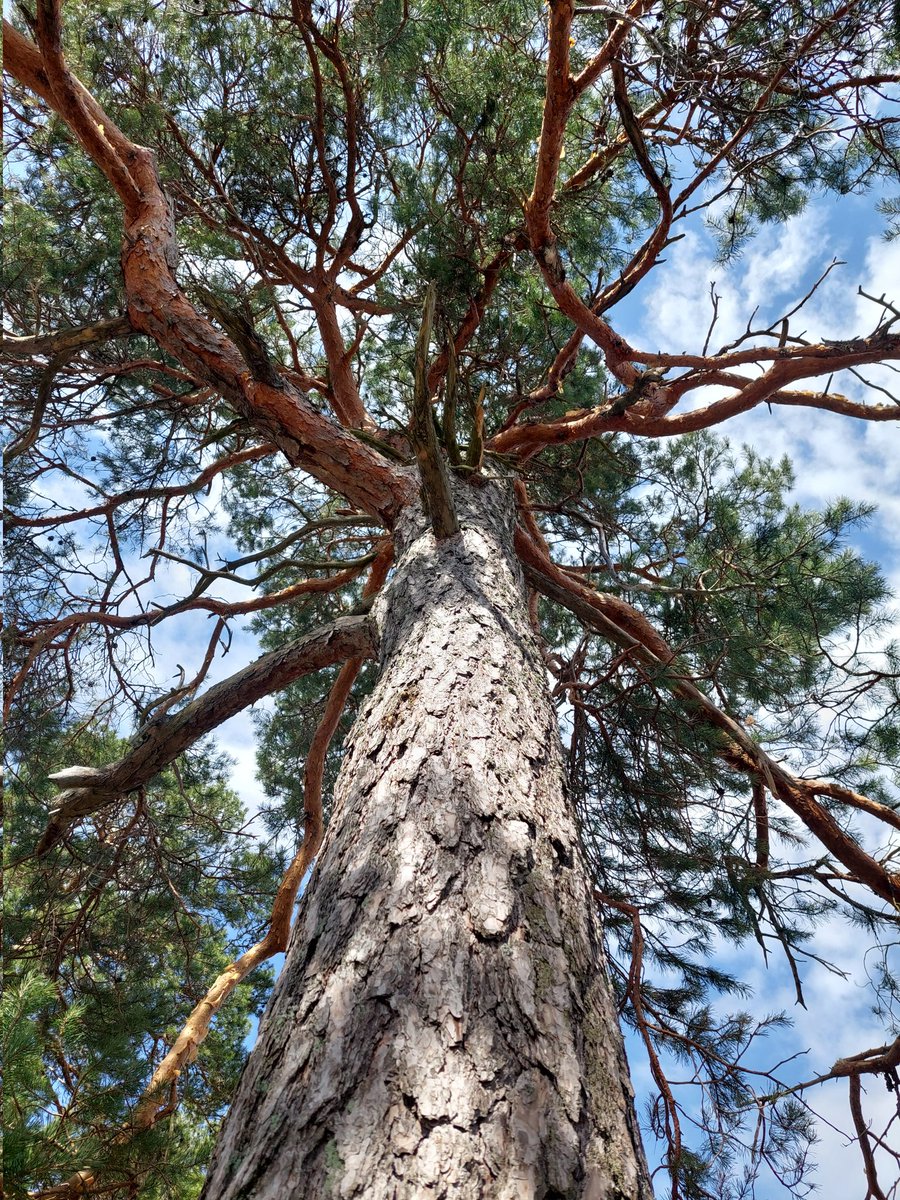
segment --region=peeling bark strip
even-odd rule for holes
[[[484,1200],[648,1200],[652,1195],[632,1105],[627,1069],[575,827],[563,791],[563,767],[556,722],[512,549],[513,506],[505,485],[455,485],[460,536],[436,542],[424,515],[407,511],[398,522],[398,563],[395,576],[372,610],[381,632],[382,674],[350,737],[325,846],[301,909],[288,957],[218,1145],[202,1200],[420,1199]]]
[[[302,676],[348,658],[371,657],[375,651],[374,627],[367,616],[344,617],[264,656],[214,686],[173,715],[162,714],[148,722],[136,735],[131,751],[116,763],[102,768],[72,767],[49,777],[67,788],[56,797],[47,827],[35,851],[39,856],[45,853],[63,837],[67,828],[77,819],[95,812],[128,792],[143,786],[193,743],[232,716],[264,696],[282,688]]]

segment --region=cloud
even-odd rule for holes
[[[629,334],[636,344],[649,350],[661,349],[676,353],[701,351],[713,316],[711,288],[718,298],[717,317],[710,346],[713,350],[743,334],[752,318],[754,327],[763,327],[801,299],[812,279],[826,267],[834,255],[817,234],[824,218],[819,207],[812,205],[781,226],[765,226],[741,257],[727,264],[715,262],[713,241],[703,228],[688,229],[680,241],[671,246],[666,264],[657,272],[638,312],[631,306]]]

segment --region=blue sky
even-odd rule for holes
[[[792,331],[806,330],[811,340],[865,335],[878,318],[878,308],[858,295],[857,288],[900,304],[900,241],[884,242],[883,223],[870,196],[814,197],[804,211],[785,225],[765,227],[739,258],[726,266],[715,261],[713,241],[700,225],[668,251],[669,261],[656,272],[647,290],[634,298],[617,326],[637,347],[699,351],[711,319],[710,283],[719,295],[719,321],[712,345],[724,344],[743,331],[755,307],[760,309],[754,327],[764,327],[798,301],[835,257],[847,262],[834,270],[791,326]],[[900,434],[894,424],[868,424],[811,409],[761,407],[721,427],[734,444],[748,444],[769,457],[791,456],[796,470],[795,499],[804,506],[817,507],[841,495],[879,505],[873,520],[851,539],[863,554],[879,562],[896,595],[900,590]],[[756,1015],[783,1009],[796,1021],[793,1029],[775,1034],[761,1048],[761,1062],[800,1053],[793,1080],[808,1079],[828,1069],[836,1058],[891,1040],[872,1011],[873,996],[867,982],[875,964],[868,940],[845,922],[834,921],[821,931],[817,948],[848,974],[844,980],[814,962],[803,972],[808,1012],[796,1006],[793,982],[784,960],[773,955],[767,970],[754,946],[737,953],[723,945],[720,966],[751,982],[755,996],[742,1006]],[[812,1108],[823,1118],[813,1156],[820,1163],[816,1178],[820,1200],[845,1200],[866,1195],[862,1159],[851,1139],[846,1083],[838,1080],[806,1093]],[[879,1133],[898,1109],[881,1078],[869,1077],[863,1107]],[[651,1086],[642,1046],[629,1038],[629,1054],[640,1102]],[[865,374],[900,397],[900,377],[881,367]],[[863,388],[852,376],[835,377],[832,388],[862,400]],[[777,1200],[788,1192],[772,1178],[757,1189],[758,1200]],[[897,1166],[882,1156],[883,1186],[894,1184]],[[887,1139],[900,1150],[900,1134],[895,1123]],[[900,636],[897,620],[886,636]],[[884,403],[883,394],[868,397]]]

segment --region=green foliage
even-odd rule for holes
[[[244,817],[236,797],[221,784],[222,763],[207,754],[194,754],[141,793],[85,824],[66,844],[38,862],[27,855],[46,819],[47,771],[72,757],[87,765],[120,755],[124,745],[112,733],[45,728],[31,745],[21,746],[8,793],[5,975],[3,1018],[5,1164],[8,1195],[23,1197],[89,1167],[109,1181],[140,1184],[140,1196],[185,1200],[197,1195],[218,1121],[228,1103],[242,1065],[251,1018],[259,1013],[272,978],[266,969],[241,986],[218,1018],[206,1043],[202,1065],[189,1068],[179,1080],[180,1107],[174,1120],[132,1138],[123,1135],[153,1068],[210,982],[265,927],[279,863],[239,833]]]
[[[549,519],[560,545],[580,551],[577,561],[646,614],[679,654],[683,664],[725,711],[752,724],[755,735],[768,750],[803,756],[810,767],[830,760],[840,778],[868,782],[875,762],[886,765],[898,742],[898,705],[891,673],[868,667],[864,648],[883,626],[888,591],[879,570],[848,547],[848,537],[871,510],[840,500],[821,513],[802,511],[786,497],[793,480],[788,462],[768,463],[749,450],[738,460],[725,441],[704,435],[662,445],[645,444],[642,463],[632,445],[623,456],[617,484],[612,447],[576,504]],[[755,857],[726,797],[748,785],[714,753],[715,736],[673,700],[664,683],[597,642],[581,647],[589,690],[572,717],[572,772],[605,889],[615,895],[635,895],[645,877],[645,900],[657,895],[670,925],[698,920],[707,933],[744,938],[754,930],[743,888],[756,889],[760,880],[737,865]],[[570,621],[548,611],[546,637],[562,651],[574,633]],[[583,535],[586,518],[604,533],[588,542]],[[775,906],[783,916],[792,906],[786,897]]]
[[[783,809],[770,810],[766,860],[762,861],[748,780],[717,755],[718,737],[672,697],[669,685],[598,639],[585,638],[577,621],[544,608],[544,636],[564,664],[578,663],[578,690],[566,691],[561,716],[568,734],[569,782],[580,811],[584,844],[600,891],[639,907],[643,926],[643,1009],[658,1031],[659,1050],[705,1081],[701,1110],[692,1117],[709,1135],[708,1145],[685,1150],[677,1171],[686,1198],[751,1196],[772,1169],[802,1195],[815,1136],[808,1110],[790,1102],[774,1112],[764,1138],[750,1147],[756,1115],[752,1078],[729,1064],[761,1061],[756,1043],[785,1018],[757,1021],[721,1007],[729,998],[749,996],[745,982],[720,967],[723,952],[756,941],[765,957],[783,955],[802,1004],[804,964],[821,959],[814,936],[823,919],[839,914],[890,945],[896,917],[863,905],[849,907],[814,882],[820,849]],[[880,641],[889,593],[882,575],[849,547],[852,536],[872,510],[840,499],[821,512],[803,511],[790,502],[791,464],[765,461],[749,449],[737,456],[723,439],[700,435],[665,444],[608,442],[578,459],[585,490],[574,499],[566,471],[541,483],[570,499],[546,520],[559,558],[567,557],[646,614],[679,654],[680,665],[724,711],[743,721],[776,760],[787,756],[801,775],[827,772],[895,808],[900,715],[894,647],[874,663],[869,649]],[[605,914],[623,990],[635,945],[631,920],[612,907]],[[663,1135],[662,1098],[657,1096],[650,1126]],[[878,988],[886,1007],[894,1001],[887,971]],[[622,990],[625,1020],[639,1029],[637,1014]],[[846,808],[832,814],[850,829]]]

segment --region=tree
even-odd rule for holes
[[[29,745],[8,747],[19,765],[8,794],[14,817],[8,827],[7,853],[15,865],[5,892],[7,957],[16,968],[7,974],[3,1003],[5,1196],[24,1198],[35,1184],[82,1176],[127,1190],[140,1177],[144,1196],[189,1197],[197,1194],[211,1148],[212,1132],[238,1078],[250,1016],[259,1012],[272,978],[248,979],[210,1038],[203,1068],[182,1090],[168,1130],[162,1126],[139,1137],[118,1137],[145,1085],[146,1062],[174,1035],[175,1011],[204,993],[208,977],[223,968],[264,919],[271,904],[271,879],[279,864],[231,831],[240,814],[238,798],[221,786],[221,764],[195,753],[175,777],[169,769],[143,789],[123,819],[104,813],[89,832],[73,831],[65,852],[37,860],[29,852],[46,821],[47,801],[55,789],[45,778],[62,756],[73,753],[82,761],[114,759],[125,747],[107,731],[53,730],[46,721]]]
[[[114,1105],[94,1096],[64,1153],[26,1161],[38,1196],[161,1186],[157,1148],[196,1135],[175,1112],[180,1096],[212,1119],[221,1093],[202,1084],[211,1019],[256,966],[287,946],[294,899],[315,858],[282,973],[214,1153],[203,1196],[651,1196],[616,1012],[642,1037],[658,1093],[650,1123],[665,1136],[671,1196],[748,1196],[769,1168],[788,1189],[800,1189],[810,1130],[802,1085],[747,1066],[747,1046],[772,1023],[716,1010],[714,996],[742,989],[712,958],[716,937],[781,946],[800,988],[806,941],[829,913],[845,912],[877,939],[895,930],[899,876],[877,837],[900,826],[889,782],[900,749],[896,651],[867,655],[888,598],[883,578],[845,544],[865,510],[846,501],[810,514],[789,504],[790,466],[735,455],[706,430],[760,406],[801,406],[862,421],[896,421],[897,400],[858,369],[900,358],[899,314],[890,297],[873,298],[873,328],[841,342],[813,341],[797,325],[805,299],[715,349],[716,315],[690,351],[632,345],[610,316],[656,270],[681,230],[705,213],[732,256],[761,224],[796,214],[813,188],[855,192],[897,172],[895,11],[888,2],[630,3],[306,3],[153,5],[131,0],[89,5],[40,0],[3,27],[10,119],[5,359],[13,432],[6,456],[19,580],[7,645],[14,770],[26,780],[37,774],[34,729],[91,730],[99,744],[51,775],[60,788],[38,833],[32,803],[16,805],[18,862],[31,892],[153,838],[146,788],[235,712],[280,692],[262,731],[270,833],[303,832],[272,903],[271,926],[252,945],[237,897],[262,895],[259,860],[245,878],[198,839],[176,851],[193,908],[223,904],[206,962],[218,958],[231,924],[242,952],[199,997],[181,1032],[129,1047]],[[48,980],[46,971],[27,980],[14,1014],[43,1013],[13,1080],[28,1138],[57,1138],[46,1112],[62,1094],[48,1063],[71,1061],[61,1016],[86,1011],[83,979]],[[880,1073],[896,1085],[900,1040],[837,1062],[826,1077],[846,1077],[869,1197],[884,1197],[860,1081]],[[172,621],[201,612],[214,621],[194,664],[161,696],[147,661]],[[237,621],[251,615],[267,649],[250,667],[203,688]],[[185,821],[225,852],[231,815],[184,785]],[[697,1112],[678,1100],[663,1068],[667,1052],[689,1061],[705,1096]],[[324,800],[344,710],[354,714],[324,844]],[[161,854],[145,886],[181,894]],[[31,939],[44,966],[59,939],[37,923]],[[112,920],[94,887],[82,922]],[[234,546],[215,562],[222,511]],[[142,979],[138,1011],[157,1000]]]

